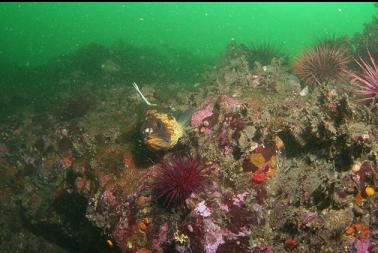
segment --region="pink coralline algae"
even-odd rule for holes
[[[210,117],[214,114],[214,111],[215,101],[213,97],[210,97],[205,100],[205,101],[200,107],[199,109],[192,114],[191,121],[191,125],[195,127],[197,127],[201,126],[206,119]]]
[[[351,252],[362,253],[371,252],[371,250],[374,246],[374,244],[368,239],[365,239],[361,240],[354,240],[352,244],[352,246],[354,249],[355,250]]]
[[[61,165],[63,169],[65,169],[71,166],[72,164],[72,156],[70,155],[68,156],[63,158],[60,162]]]
[[[110,181],[111,177],[110,175],[104,175],[99,178],[99,183],[100,187],[105,187],[108,182]]]
[[[268,245],[258,245],[260,246],[256,246],[253,250],[252,252],[268,253],[273,253],[273,251],[272,246]]]
[[[112,237],[120,248],[121,250],[121,252],[126,252],[130,249],[127,248],[127,241],[129,234],[130,236],[130,231],[128,231],[127,227],[127,223],[123,221],[119,221],[112,233]]]
[[[135,162],[133,156],[130,154],[125,154],[123,158],[123,164],[125,168],[135,168]]]
[[[223,103],[227,105],[226,106],[233,108],[237,108],[236,109],[241,107],[243,105],[240,102],[234,99],[224,95],[221,95],[218,99],[219,103]]]
[[[82,191],[86,185],[86,181],[85,179],[81,177],[77,177],[75,181],[75,185],[77,190],[80,191]]]
[[[217,225],[212,221],[210,219],[206,219],[204,220],[205,234],[205,243],[204,248],[206,253],[216,253],[219,246],[225,242],[223,238],[223,230]]]
[[[112,192],[113,191],[107,190],[105,191],[104,191],[101,197],[102,202],[107,206],[115,206],[117,202],[116,199],[116,198]]]
[[[164,223],[166,224],[162,225],[159,231],[159,238],[152,241],[153,249],[157,251],[161,251],[161,244],[165,242],[167,239],[167,234],[169,227],[168,223]]]
[[[231,109],[231,111],[236,111],[236,110],[241,108],[242,107],[242,103],[234,99],[224,95],[222,95],[216,98],[214,97],[208,97],[201,105],[198,110],[193,113],[191,119],[191,125],[195,127],[198,127],[204,125],[205,121],[215,115],[215,106],[216,104],[223,105],[226,107]]]
[[[241,132],[246,126],[246,120],[238,113],[245,108],[245,105],[234,99],[224,95],[216,97],[208,97],[205,101],[199,108],[199,109],[192,114],[191,123],[192,126],[197,128],[200,132],[212,137],[215,138],[219,145],[219,148],[223,155],[227,155],[232,153],[237,145],[237,140],[240,138]]]
[[[318,217],[318,214],[315,212],[307,211],[309,212],[306,212],[303,216],[303,218],[302,222],[304,225],[310,222]]]
[[[244,192],[244,193],[237,194],[234,198],[233,196],[233,204],[239,207],[244,203],[246,196],[250,195],[249,194],[248,192]]]
[[[211,214],[211,210],[205,205],[205,201],[201,201],[195,209],[195,213],[196,212],[201,215],[201,216],[205,218],[210,216]]]

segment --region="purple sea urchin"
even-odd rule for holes
[[[361,102],[374,99],[378,96],[378,69],[377,65],[375,61],[369,52],[368,52],[371,63],[370,65],[361,58],[359,61],[355,60],[357,64],[361,67],[362,71],[363,72],[359,74],[355,73],[351,73],[351,77],[353,78],[351,83],[354,88],[351,89],[352,92],[358,94],[367,96],[366,97],[356,100],[356,102]]]
[[[176,155],[167,159],[158,165],[157,172],[154,179],[152,187],[156,198],[162,205],[168,207],[177,206],[183,203],[190,195],[192,193],[202,188],[206,178],[205,171],[206,167],[201,163],[199,159],[189,155]]]

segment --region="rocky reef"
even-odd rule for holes
[[[252,55],[257,49],[231,43],[216,65],[205,70],[201,81],[190,86],[168,81],[170,77],[154,84],[147,76],[140,89],[149,100],[159,105],[153,109],[177,119],[185,131],[175,146],[162,151],[150,150],[144,145],[141,130],[148,108],[130,84],[121,81],[125,76],[121,54],[111,60],[100,56],[108,53],[101,49],[96,62],[101,68],[94,74],[98,80],[68,76],[63,82],[83,82],[94,87],[103,87],[95,83],[107,83],[106,88],[82,89],[79,95],[60,94],[61,106],[48,113],[32,113],[6,121],[0,128],[0,149],[2,224],[0,251],[9,252],[197,252],[216,253],[228,252],[374,252],[377,243],[378,135],[378,109],[351,102],[349,93],[330,83],[321,83],[308,92],[303,92],[303,85],[282,58],[273,57],[270,62],[259,63]],[[166,138],[164,123],[157,120],[149,129],[159,129],[157,137]],[[88,48],[86,54],[94,54],[94,49]]]

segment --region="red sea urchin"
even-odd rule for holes
[[[347,76],[348,70],[348,66],[350,59],[346,49],[342,48],[330,48],[322,46],[320,47],[316,47],[312,49],[305,53],[297,59],[293,67],[294,73],[307,85],[312,86],[321,83],[333,81],[342,81]]]
[[[377,65],[375,61],[369,52],[368,52],[371,63],[370,65],[362,59],[360,57],[360,61],[355,60],[357,64],[361,67],[363,73],[359,74],[355,73],[351,73],[351,77],[353,78],[351,83],[354,88],[351,89],[352,92],[358,94],[367,96],[357,100],[354,102],[361,102],[374,99],[378,96],[378,69]]]
[[[202,164],[199,158],[188,155],[176,155],[164,160],[162,163],[158,165],[156,173],[153,180],[153,191],[156,198],[159,203],[166,207],[173,207],[181,204],[189,197],[191,193],[195,192],[202,188],[207,177],[206,173],[207,167]]]

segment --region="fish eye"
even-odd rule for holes
[[[158,120],[156,125],[157,129],[162,129],[162,127],[163,127],[161,122],[159,121]]]

